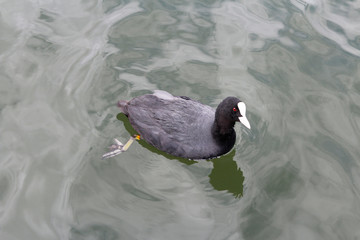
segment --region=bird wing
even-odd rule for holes
[[[144,98],[140,97],[131,101],[128,107],[129,117],[130,122],[135,129],[139,132],[143,139],[163,151],[173,154],[177,154],[189,151],[195,148],[201,148],[207,141],[211,140],[211,129],[209,129],[214,119],[214,110],[210,107],[189,99],[177,98],[171,101],[158,98],[152,95],[145,95]]]

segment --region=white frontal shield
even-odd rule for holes
[[[241,102],[238,103],[238,108],[242,117],[239,117],[239,121],[246,127],[249,129],[251,129],[250,124],[247,118],[246,117],[246,107],[245,103]]]

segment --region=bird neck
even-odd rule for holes
[[[228,138],[234,134],[235,134],[234,127],[235,122],[231,121],[216,115],[215,118],[215,120],[212,127],[212,134],[214,138],[219,139],[224,139]]]

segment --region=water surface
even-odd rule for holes
[[[0,2],[0,179],[0,238],[12,240],[23,239],[158,239],[360,239],[360,130],[360,56],[359,1],[307,0],[271,1],[154,1],[57,1],[6,0]],[[227,95],[237,96],[247,104],[251,132],[237,124],[238,142],[229,154],[210,161],[190,161],[169,156],[141,141],[132,145],[129,151],[109,160],[100,160],[115,136],[125,142],[134,131],[116,106],[116,102],[150,92],[155,89],[166,90],[175,95],[185,95],[214,107]]]

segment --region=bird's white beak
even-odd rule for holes
[[[249,129],[251,129],[250,124],[247,118],[246,117],[246,107],[245,103],[241,102],[238,103],[238,108],[242,117],[239,117],[239,121],[246,127]]]

